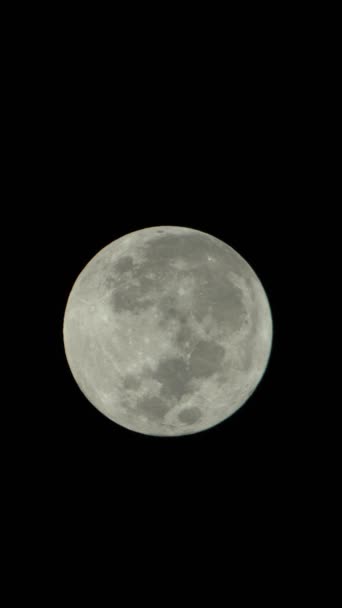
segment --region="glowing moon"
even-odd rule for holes
[[[170,226],[143,229],[126,235],[103,248],[83,269],[72,288],[66,307],[63,328],[66,357],[76,382],[89,401],[108,418],[128,429],[148,435],[169,436],[191,434],[212,427],[227,418],[245,403],[263,376],[268,362],[272,341],[272,317],[267,297],[259,279],[246,261],[231,247],[211,235],[193,229]]]

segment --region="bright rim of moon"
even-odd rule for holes
[[[143,229],[123,236],[102,249],[83,269],[72,288],[65,311],[63,332],[66,357],[77,384],[91,403],[106,416],[123,427],[146,435],[171,436],[191,434],[210,428],[226,419],[245,403],[263,376],[270,356],[273,332],[271,312],[267,297],[260,281],[251,267],[235,250],[215,237],[194,229],[171,226],[162,226]]]

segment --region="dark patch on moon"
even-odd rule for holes
[[[171,322],[174,321],[178,322],[182,326],[187,325],[189,318],[189,314],[182,309],[176,297],[177,296],[167,295],[161,295],[159,302],[159,309],[162,315],[160,319],[160,326],[163,328]]]
[[[217,244],[214,239],[207,235],[186,233],[177,235],[164,233],[157,238],[145,243],[143,251],[145,258],[142,267],[146,266],[146,268],[156,267],[159,271],[162,266],[179,260],[189,264],[189,268],[203,264],[209,254],[213,254],[213,250],[221,252],[221,248]]]
[[[169,406],[163,402],[160,398],[154,396],[150,397],[146,396],[138,401],[137,407],[138,411],[141,411],[149,420],[154,421],[158,421],[162,420],[169,409]]]
[[[193,424],[198,421],[201,417],[201,410],[197,407],[189,407],[179,413],[178,417],[181,422],[189,424]]]
[[[177,333],[175,340],[177,345],[181,346],[179,347],[184,347],[188,341],[190,345],[191,344],[191,340],[196,336],[190,326],[184,321],[183,325],[180,327]]]
[[[197,281],[195,281],[194,298],[194,305],[193,314],[199,322],[205,317],[209,310],[214,320],[221,325],[223,325],[233,331],[238,330],[241,326],[245,317],[246,313],[242,297],[242,293],[228,278],[227,273],[221,277],[215,273],[207,274],[203,269],[198,272]],[[203,282],[203,272],[206,277]],[[194,273],[196,279],[196,270]]]
[[[134,267],[133,260],[130,256],[122,256],[115,264],[115,271],[120,273],[124,273],[133,270]]]
[[[176,257],[178,253],[181,242],[184,237],[176,235],[164,234],[164,235],[150,242],[147,242],[145,246],[146,249],[144,253],[148,259],[150,258],[162,260],[163,259],[169,260]],[[148,263],[151,261],[150,259]]]
[[[161,394],[167,398],[175,398],[179,400],[188,390],[188,385],[190,380],[189,371],[186,364],[183,359],[179,357],[180,358],[170,358],[160,362],[156,371],[154,372],[153,377],[162,384]]]
[[[162,325],[166,322],[172,321],[176,321],[181,325],[179,326],[184,326],[187,324],[188,320],[188,316],[175,305],[176,306],[170,306],[170,307],[166,309],[165,310],[161,304],[160,309],[161,311],[163,316]]]
[[[126,375],[123,381],[124,388],[129,389],[136,389],[140,386],[141,380],[137,379],[135,376],[131,375]]]
[[[202,264],[204,260],[208,257],[208,255],[212,254],[216,244],[210,237],[199,234],[189,234],[187,235],[181,236],[181,241],[178,246],[179,248],[180,255],[190,262],[192,265],[197,264]]]
[[[164,317],[171,319],[178,319],[179,315],[179,311],[174,307],[171,306],[171,307],[166,310],[163,314],[164,314]]]
[[[219,370],[225,355],[225,350],[222,346],[211,341],[201,340],[195,347],[190,356],[189,361],[185,361],[182,357],[178,357],[170,358],[160,362],[156,370],[153,374],[153,378],[162,384],[161,395],[166,398],[179,400],[186,394],[192,391],[191,382],[194,378],[205,378],[209,377]]]
[[[139,269],[139,273],[146,270],[155,272],[165,274],[165,267],[170,268],[170,263],[180,260],[189,264],[189,268],[200,265],[205,261],[206,256],[213,252],[213,247],[216,248],[217,244],[209,236],[198,234],[193,235],[188,233],[175,235],[166,233],[159,233],[158,238],[145,242],[142,251],[144,259]]]
[[[225,355],[225,349],[220,345],[211,341],[200,340],[193,350],[190,356],[189,365],[189,373],[191,377],[199,378],[202,377],[208,377],[218,371]]]
[[[148,298],[141,285],[129,284],[120,286],[120,288],[113,292],[112,297],[114,310],[117,312],[128,311],[137,312],[146,310],[153,302],[152,299]]]

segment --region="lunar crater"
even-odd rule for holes
[[[193,424],[199,421],[202,415],[201,409],[197,407],[190,407],[183,410],[178,414],[178,418],[182,423],[189,424]]]

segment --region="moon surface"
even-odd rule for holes
[[[107,245],[85,266],[73,286],[65,310],[63,333],[66,356],[72,373],[82,392],[97,409],[114,422],[133,431],[154,436],[174,436],[191,434],[210,428],[226,419],[245,403],[263,376],[270,356],[273,332],[271,311],[267,297],[259,279],[251,267],[234,249],[215,237],[194,229],[171,226],[157,226],[130,233]]]

